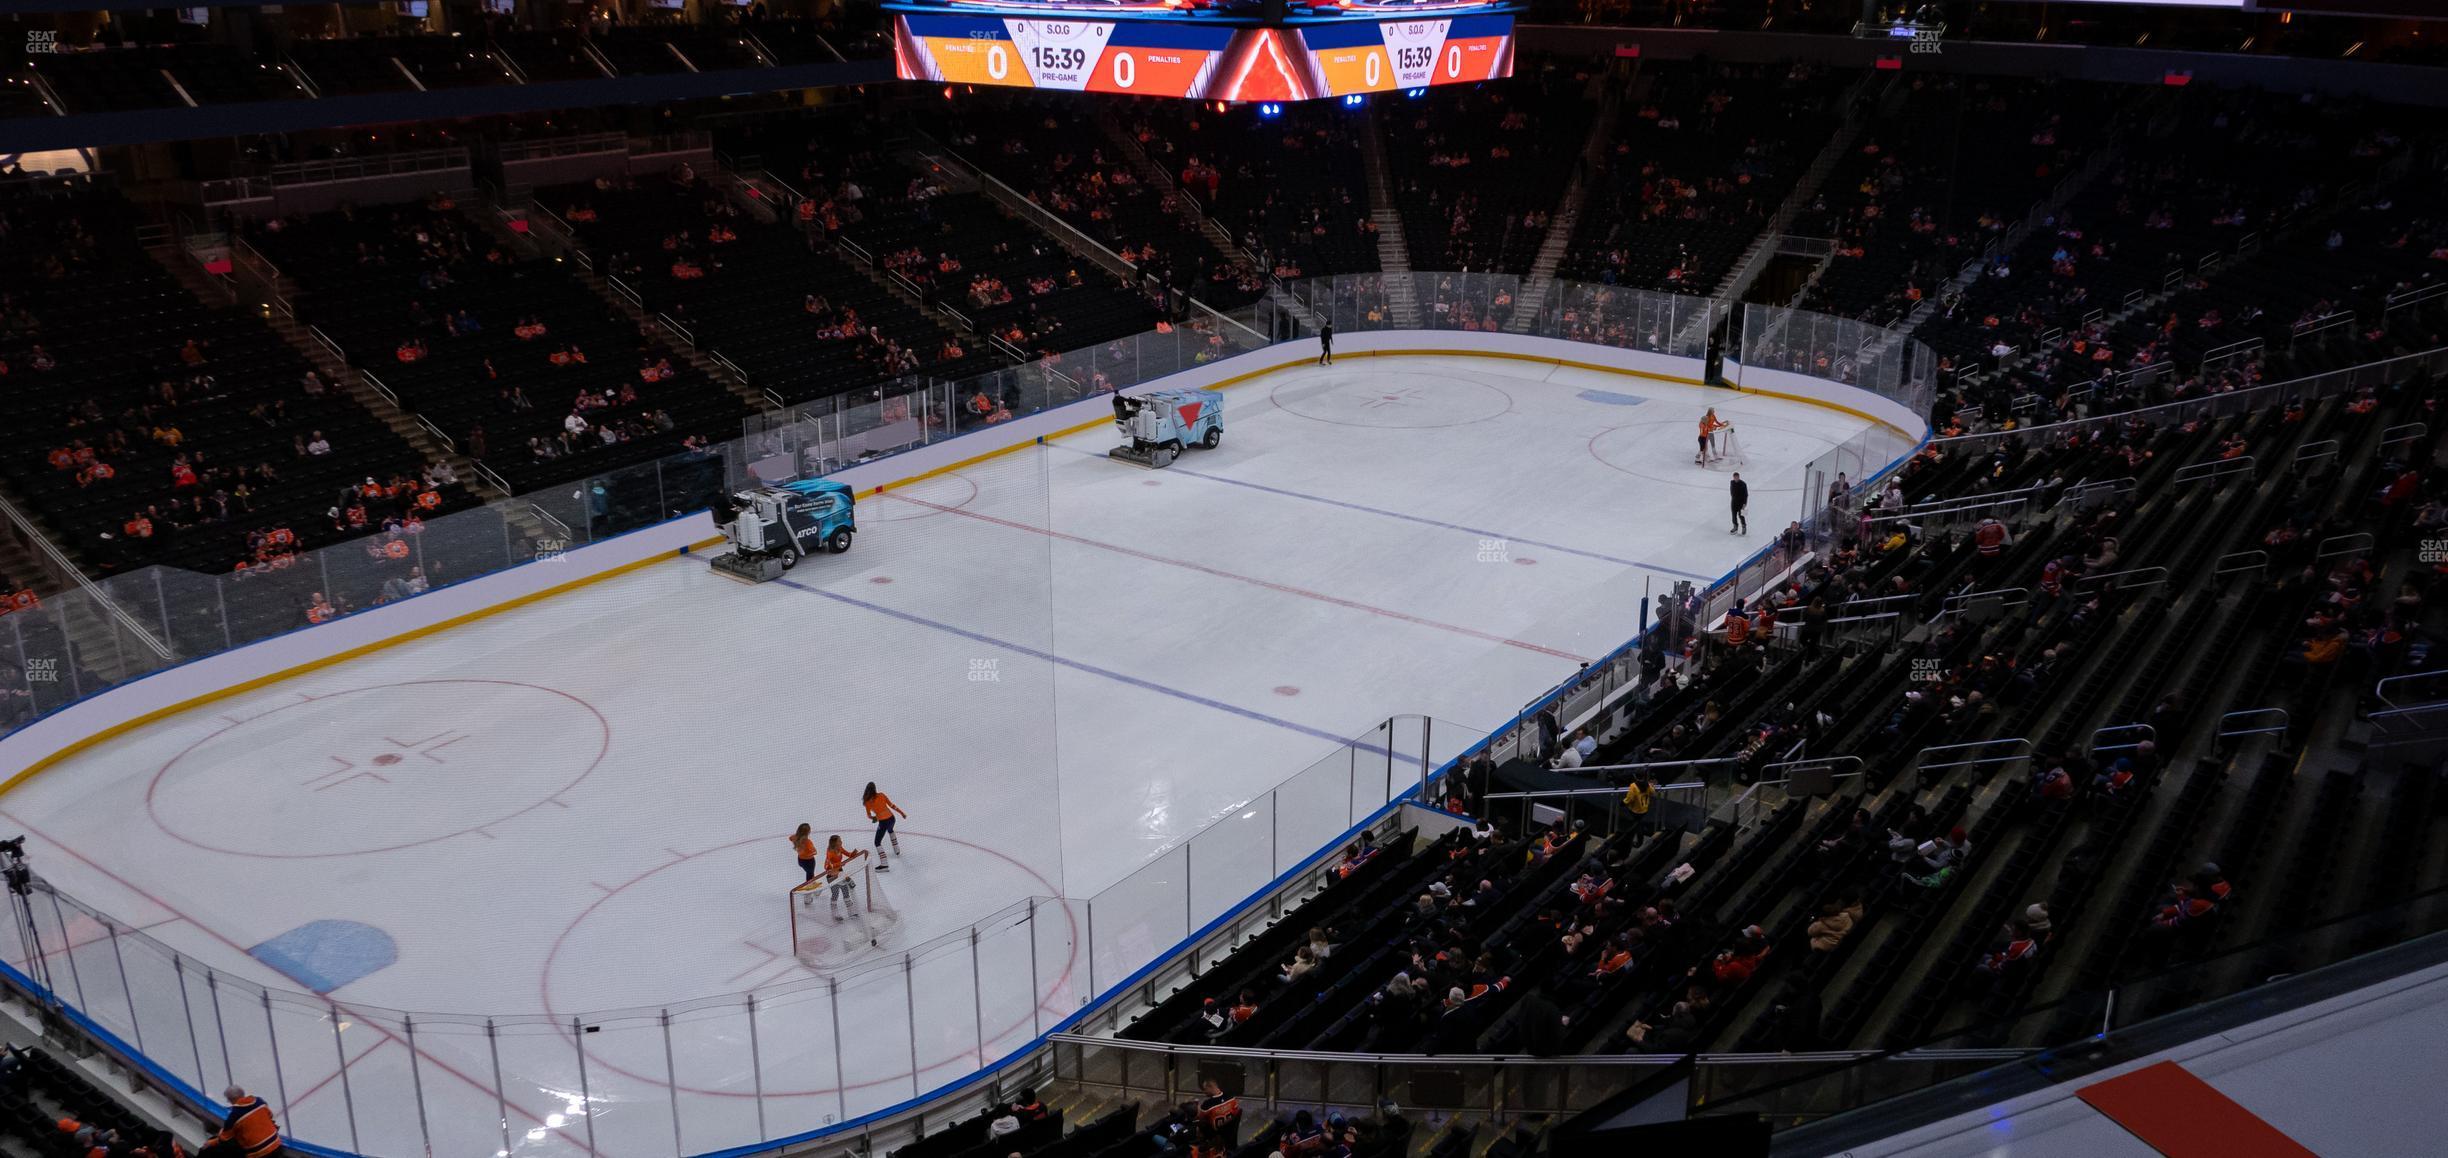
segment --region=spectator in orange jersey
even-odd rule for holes
[[[283,1152],[283,1142],[271,1110],[262,1100],[234,1085],[225,1089],[225,1098],[231,1107],[221,1128],[202,1153],[208,1157],[217,1152],[236,1158],[270,1158]]]

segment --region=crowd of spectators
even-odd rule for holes
[[[425,482],[422,459],[348,395],[329,384],[257,318],[202,304],[133,241],[132,211],[111,196],[87,190],[0,198],[0,235],[12,240],[0,302],[0,376],[27,415],[45,416],[11,428],[5,472],[19,493],[58,524],[97,570],[108,572],[158,562],[209,572],[262,564],[274,557],[261,543],[277,536],[288,552],[366,532],[387,516],[424,519],[467,504],[464,493]],[[340,518],[369,485],[384,496],[361,524]]]
[[[2240,356],[2204,367],[2204,354],[2262,340],[2273,355],[2289,349],[2295,327],[2343,313],[2356,319],[2347,336],[2368,336],[2364,351],[2385,352],[2393,319],[2383,316],[2387,294],[2440,281],[2448,265],[2419,250],[2436,231],[2440,177],[2429,165],[2436,142],[2409,129],[2413,112],[2343,98],[2186,89],[2154,123],[2161,133],[2133,132],[2108,170],[2037,224],[2019,247],[1989,255],[1966,292],[1943,293],[1918,335],[1965,367],[2009,365],[2010,389],[2059,401],[2070,391],[2125,390],[2171,375],[2199,392],[2232,389],[2260,379],[2263,365]],[[2374,180],[2390,187],[2355,194]]]
[[[1128,1031],[1232,1045],[1441,1052],[1901,1046],[1939,1029],[2004,1017],[2047,985],[2160,968],[2271,930],[2282,909],[2258,908],[2198,810],[2169,813],[2147,841],[2130,840],[2151,797],[2173,793],[2217,708],[2192,706],[2212,686],[2248,704],[2267,694],[2308,718],[2329,695],[2422,662],[2426,594],[2441,568],[2397,572],[2448,509],[2448,479],[2397,444],[2280,471],[2297,446],[2377,446],[2383,427],[2438,406],[2435,384],[2422,377],[2385,388],[2214,420],[2124,421],[2061,437],[1925,451],[1875,489],[1836,480],[1829,497],[1838,516],[1820,538],[1796,525],[1777,542],[1788,575],[1689,636],[1646,651],[1625,712],[1579,729],[1544,720],[1541,769],[1465,764],[1447,806],[1467,812],[1489,788],[1587,783],[1585,769],[1719,765],[1699,775],[1739,787],[1807,755],[1858,754],[1865,779],[1823,800],[1769,798],[1749,821],[1706,821],[1638,772],[1603,835],[1587,810],[1517,838],[1486,818],[1437,840],[1347,848],[1333,884],[1285,923],[1307,934],[1270,938],[1214,968],[1192,992],[1206,1005],[1184,1024],[1170,1001]],[[2220,551],[2267,558],[2267,580],[2202,595],[2157,588],[2153,565],[2198,570]],[[2250,476],[2279,484],[2163,490],[2181,465],[2258,460]],[[2029,758],[1939,761],[1916,752],[2029,734]],[[1933,628],[1909,645],[1861,647],[1857,631],[1889,610]],[[2217,682],[2229,664],[2192,644],[2217,623],[2250,670],[2242,687]],[[2283,838],[2246,845],[2264,877]],[[1972,516],[1928,513],[1979,499],[1996,505]],[[1964,614],[1982,592],[2003,592],[1994,611]],[[2117,743],[2104,720],[2147,736]],[[2129,687],[2102,673],[2148,672]],[[2374,550],[2336,551],[2367,533]],[[2165,861],[2198,866],[2160,878]]]
[[[1547,234],[1557,197],[1579,170],[1589,128],[1582,117],[1556,115],[1560,109],[1588,107],[1600,81],[1594,72],[1549,60],[1523,70],[1507,85],[1466,88],[1432,88],[1416,101],[1385,107],[1382,129],[1394,199],[1402,213],[1411,266],[1417,270],[1526,272]]]
[[[1576,280],[1690,294],[1712,293],[1834,129],[1840,114],[1838,95],[1856,76],[1801,63],[1775,65],[1661,62],[1644,67],[1624,94],[1602,170],[1592,182],[1573,245],[1559,269]]]
[[[355,363],[375,374],[410,409],[451,433],[465,453],[523,488],[578,473],[609,471],[734,437],[747,407],[687,364],[642,327],[620,317],[566,270],[519,254],[506,242],[485,234],[445,195],[415,203],[270,219],[251,229],[252,242],[302,287],[301,316],[324,328]]]
[[[1189,192],[1237,246],[1238,256],[1210,260],[1204,281],[1225,303],[1255,297],[1269,278],[1290,280],[1379,270],[1379,226],[1371,212],[1362,157],[1360,112],[1324,102],[1295,104],[1270,119],[1248,106],[1218,108],[1190,102],[1140,101],[1126,105],[1122,115],[1130,136],[1152,160],[1174,176],[1175,187]]]
[[[2106,141],[2119,109],[2133,107],[2113,86],[2028,79],[1939,75],[1915,76],[1885,99],[1847,159],[1834,170],[1793,232],[1834,240],[1834,261],[1803,302],[1809,308],[1891,324],[1906,316],[2011,227]]]

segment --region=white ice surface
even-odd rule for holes
[[[1390,715],[1409,713],[1485,730],[1635,631],[1642,592],[1716,577],[1771,539],[1801,507],[1801,465],[1866,425],[1804,404],[1529,362],[1458,358],[1376,358],[1282,372],[1229,390],[1224,445],[1151,472],[1106,460],[1113,432],[1100,428],[863,501],[855,549],[806,562],[785,582],[745,587],[684,558],[211,704],[83,751],[0,801],[0,816],[28,832],[37,869],[66,892],[233,978],[300,991],[246,951],[313,920],[356,922],[389,935],[398,960],[334,990],[338,1013],[312,999],[273,1003],[291,1129],[305,1139],[377,1152],[500,1150],[492,1055],[499,1051],[514,1149],[619,1154],[671,1153],[675,1075],[683,1148],[692,1153],[807,1129],[936,1087],[1019,1045],[1091,996],[1086,905],[1027,902],[1029,897],[1092,897],[1220,817],[1241,829],[1198,845],[1190,905],[1211,912],[1266,881],[1271,839],[1296,856],[1342,828],[1354,784],[1314,775],[1261,812],[1247,802]],[[140,940],[73,917],[45,933],[56,973],[73,961],[89,1012],[120,1031],[142,1024],[147,1053],[216,1093],[227,1077],[274,1086],[261,997],[188,978],[198,1041],[184,1040],[176,979]],[[799,878],[783,836],[802,819],[866,846],[857,791],[875,779],[911,813],[885,890],[903,918],[891,944],[837,947],[828,960],[879,959],[829,990],[791,956],[784,890]],[[1181,874],[1153,870],[1097,905],[1095,985],[1110,984],[1182,935]],[[1709,404],[1738,425],[1752,497],[1752,533],[1728,534],[1725,471],[1692,465],[1694,423]],[[665,1054],[663,1006],[760,988],[755,1065],[744,997],[679,1007]],[[901,954],[1004,910],[974,951],[963,936],[903,963]],[[378,1010],[452,1011],[469,1017],[405,1026]],[[567,1022],[589,1014],[583,1081]],[[851,1082],[834,1074],[837,1033]]]

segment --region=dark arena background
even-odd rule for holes
[[[99,1157],[1577,1158],[1631,1154],[2079,1158],[2429,1154],[2448,1127],[2448,692],[2434,592],[2448,593],[2448,6],[2412,0],[413,0],[339,5],[30,0],[0,6],[0,1154]]]

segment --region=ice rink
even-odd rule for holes
[[[855,549],[805,561],[782,582],[746,587],[686,557],[220,701],[89,749],[0,799],[40,873],[65,892],[220,971],[308,998],[267,1005],[252,1039],[144,1044],[147,1052],[216,1093],[228,1077],[281,1090],[294,1134],[371,1153],[496,1151],[502,1115],[515,1153],[664,1153],[697,1152],[812,1128],[936,1087],[1025,1042],[1091,996],[1084,906],[1046,898],[1089,898],[1388,716],[1410,712],[1482,731],[1633,634],[1643,590],[1712,580],[1772,539],[1801,510],[1801,465],[1868,424],[1809,404],[1528,361],[1390,356],[1279,372],[1229,389],[1223,445],[1150,472],[1106,460],[1106,426],[861,500]],[[785,890],[800,878],[784,836],[801,820],[866,847],[858,790],[872,779],[910,812],[885,890],[901,921],[879,949],[833,930],[818,974],[792,954]],[[1750,534],[1728,534],[1725,471],[1692,464],[1694,423],[1710,404],[1737,425],[1752,495]],[[88,986],[132,940],[70,915],[44,934],[56,968]],[[89,1012],[154,1027],[152,1003],[261,1001],[177,980],[83,995]],[[1095,983],[1108,985],[1170,942],[1153,930],[1135,941],[1101,909]],[[1268,824],[1307,850],[1345,826],[1286,806]],[[900,953],[1001,913],[977,942],[906,963]]]

